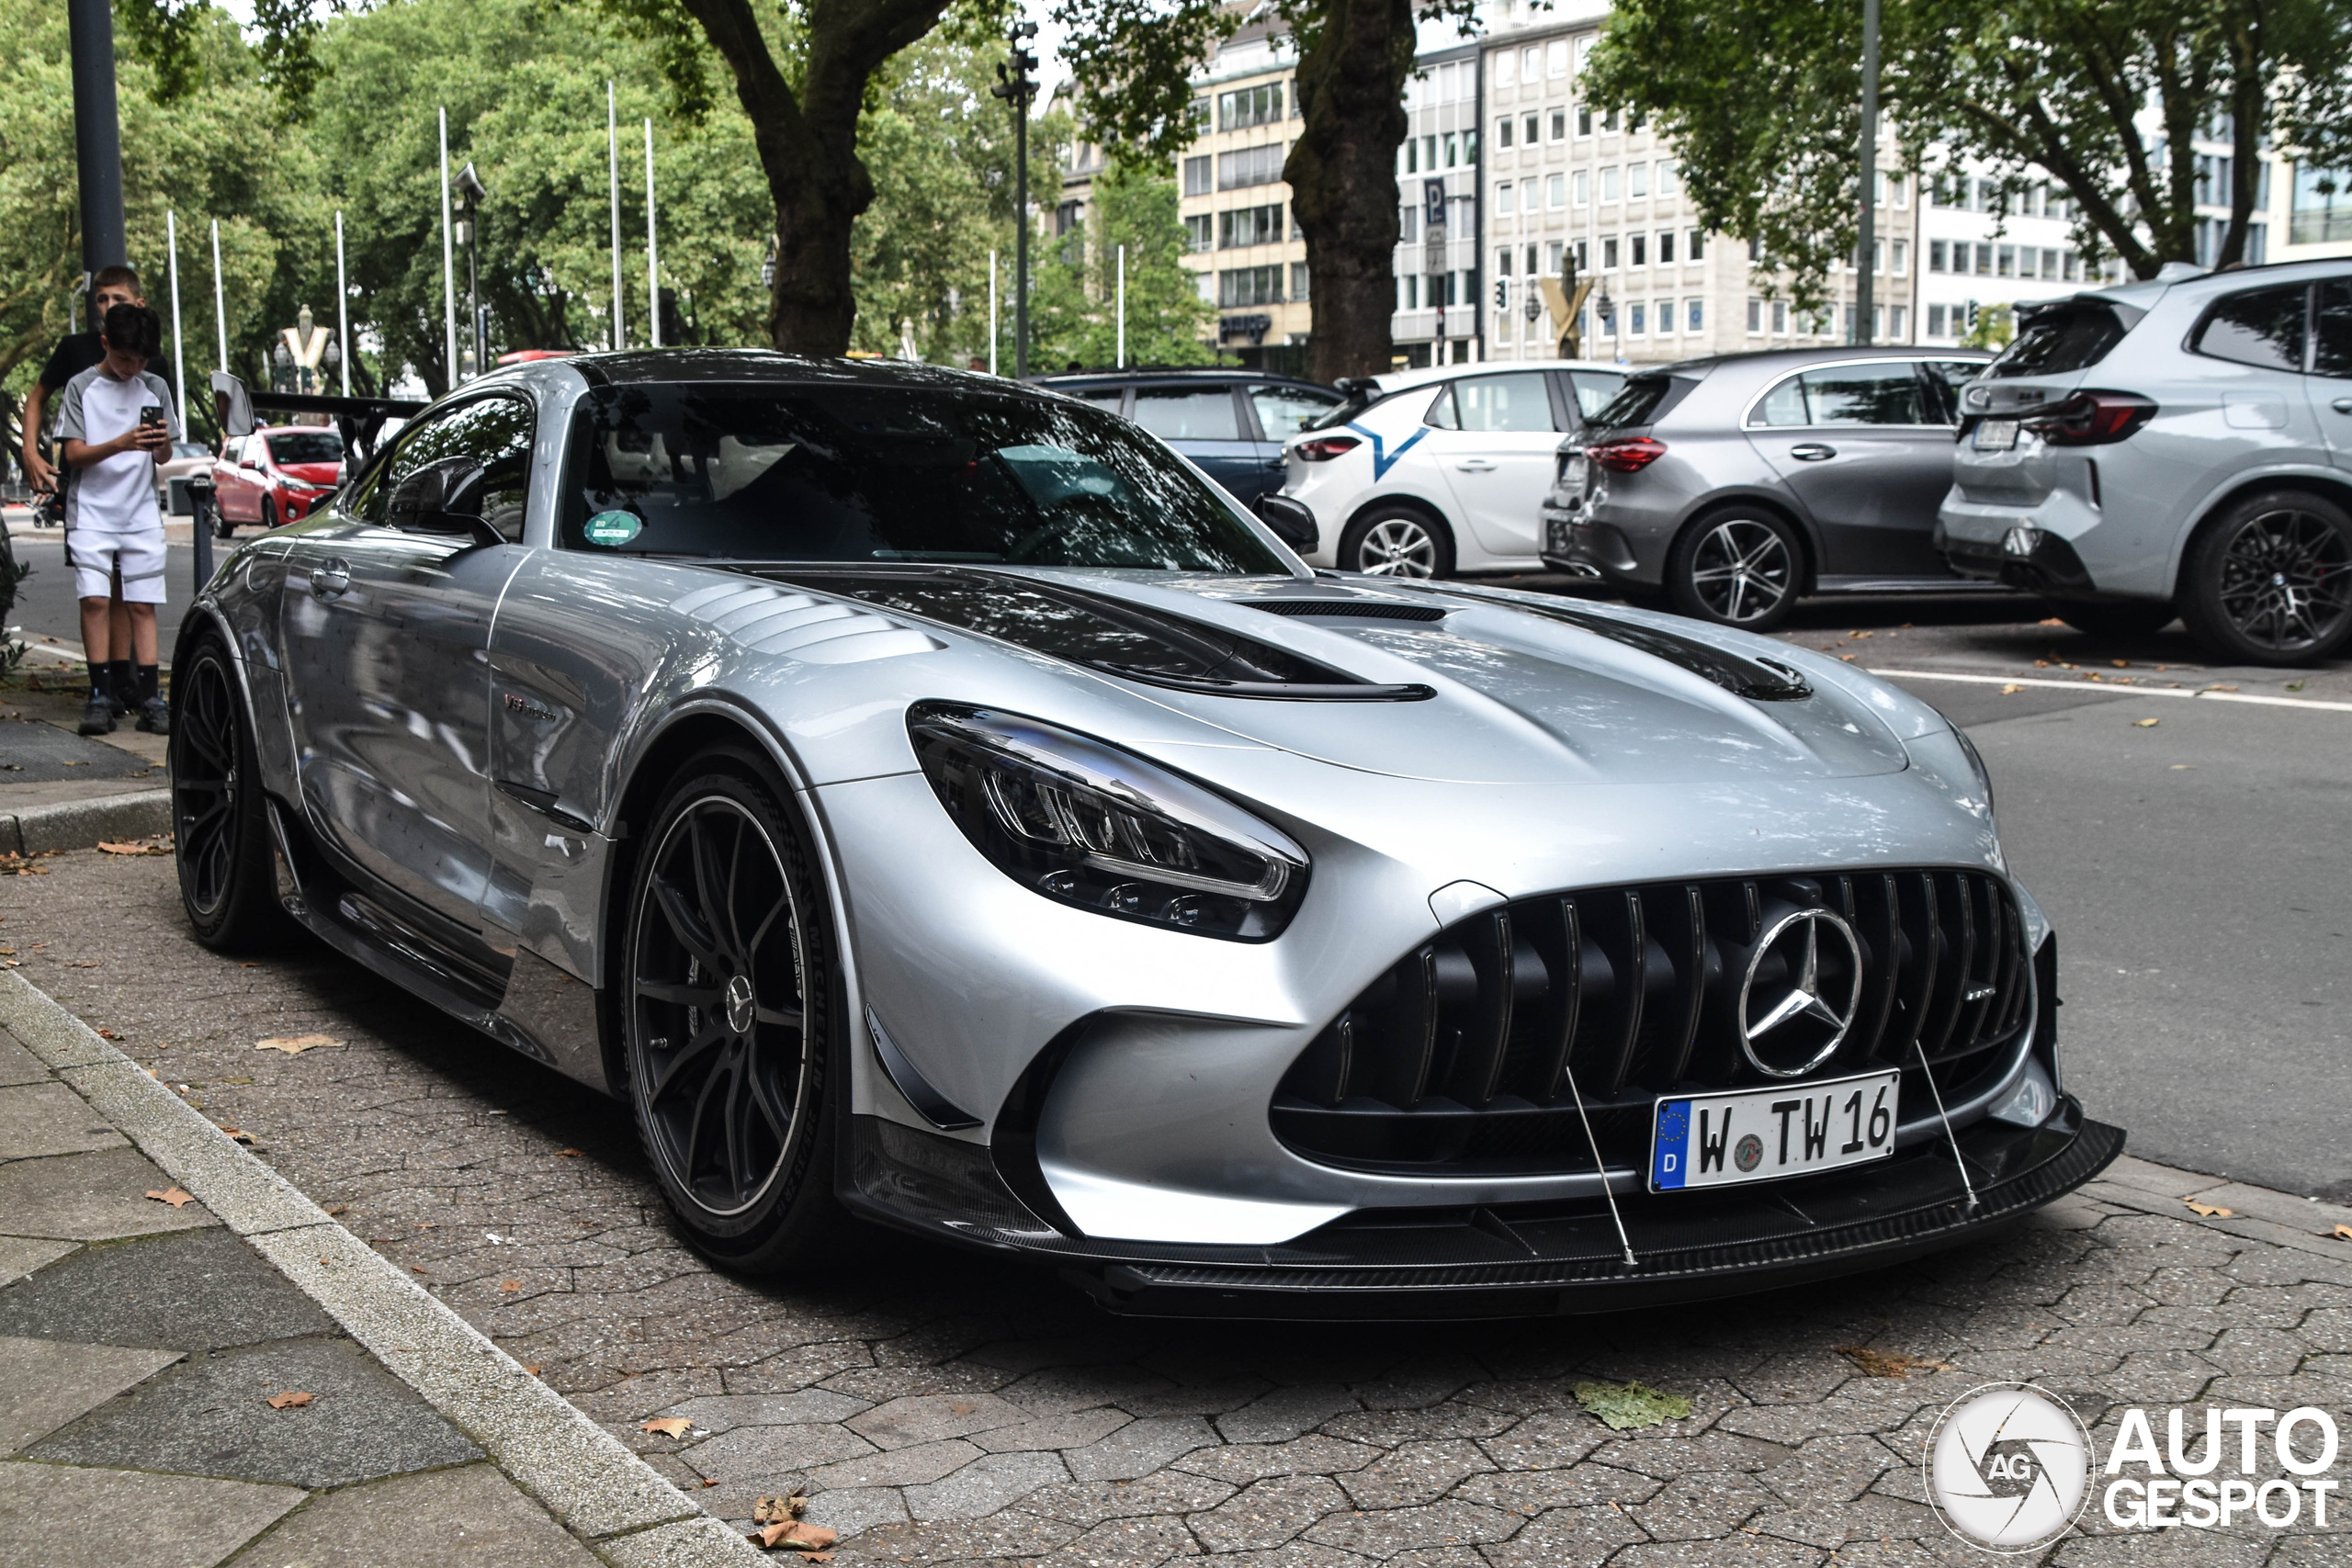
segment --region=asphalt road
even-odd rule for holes
[[[38,642],[46,637],[79,654],[80,625],[73,573],[65,564],[62,531],[11,528],[11,544],[19,564],[29,564],[34,571],[18,585],[18,597],[10,619],[27,641]],[[166,551],[166,601],[158,613],[159,639],[166,659],[179,623],[180,613],[194,593],[194,552],[191,545],[175,542]],[[215,540],[216,562],[234,546]]]

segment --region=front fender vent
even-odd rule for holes
[[[1652,1104],[1657,1096],[1761,1087],[1900,1066],[1904,1125],[1935,1116],[1919,1061],[1922,1050],[1948,1102],[2005,1066],[2028,1023],[2033,985],[2019,910],[2006,883],[1986,872],[1935,869],[1637,885],[1519,900],[1459,921],[1396,963],[1321,1032],[1283,1077],[1270,1111],[1277,1136],[1303,1157],[1350,1168],[1433,1175],[1554,1174],[1591,1171],[1592,1156],[1568,1082],[1572,1071],[1607,1166],[1646,1168]],[[1853,1017],[1833,1053],[1813,1064],[1763,1058],[1793,1078],[1764,1073],[1744,1045],[1740,990],[1755,963],[1759,988],[1787,992],[1795,947],[1772,937],[1811,911],[1830,913],[1855,938],[1852,951],[1825,926],[1823,939],[1842,955],[1825,962],[1823,985]]]

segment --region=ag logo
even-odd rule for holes
[[[2070,1531],[2086,1502],[2091,1451],[2087,1433],[2071,1409],[2054,1396],[2028,1383],[1995,1383],[1973,1391],[1947,1408],[1928,1438],[1925,1466],[1928,1495],[1946,1526],[1969,1543],[2003,1554],[2039,1551]]]

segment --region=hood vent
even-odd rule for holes
[[[731,583],[697,590],[675,601],[671,607],[707,625],[756,652],[786,655],[803,662],[835,664],[942,649],[945,646],[915,628],[869,610],[764,584]]]
[[[1444,607],[1373,600],[1343,599],[1265,599],[1245,598],[1220,601],[1244,608],[1292,617],[1346,617],[1431,623],[1442,619],[1449,612]]]
[[[1800,671],[1775,659],[1743,656],[1681,634],[1562,604],[1546,604],[1521,594],[1509,597],[1448,585],[1443,592],[1572,626],[1649,655],[1697,675],[1740,696],[1755,701],[1798,701],[1815,694]]]

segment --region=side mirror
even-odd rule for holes
[[[216,421],[227,435],[237,439],[250,435],[256,427],[256,420],[248,390],[240,378],[226,371],[215,371],[209,375]]]
[[[392,527],[421,533],[468,536],[477,543],[492,545],[506,542],[481,515],[481,482],[486,476],[483,467],[472,457],[455,456],[423,465],[400,480],[388,505],[388,521]]]
[[[1295,550],[1303,555],[1314,551],[1319,545],[1318,527],[1313,512],[1300,501],[1276,492],[1270,492],[1260,497],[1255,504],[1260,519]]]

